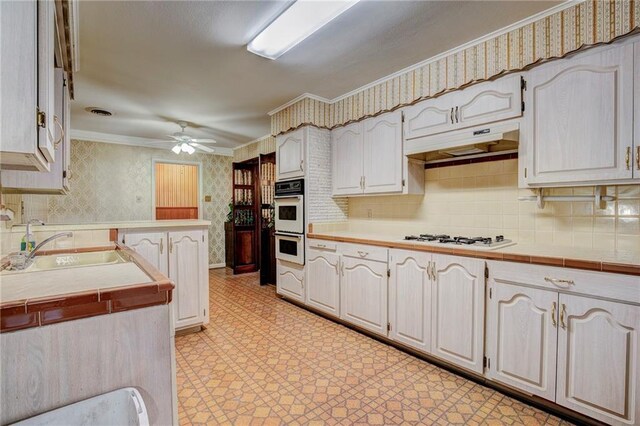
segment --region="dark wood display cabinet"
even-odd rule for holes
[[[261,215],[260,274],[260,284],[276,284],[275,232],[275,209],[274,205],[275,179],[275,153],[266,154],[260,155],[260,189]]]
[[[233,163],[233,244],[233,270],[235,274],[258,271],[260,267],[259,251],[261,222],[260,217],[260,198],[259,159],[257,158],[241,162]]]

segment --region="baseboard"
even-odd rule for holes
[[[214,263],[209,265],[209,269],[214,269],[223,268],[227,265],[224,263]]]

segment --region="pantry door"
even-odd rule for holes
[[[153,164],[154,170],[154,181],[155,185],[154,196],[154,212],[156,220],[199,219],[199,195],[200,191],[199,184],[199,164],[195,163],[180,163],[162,162],[158,161]]]

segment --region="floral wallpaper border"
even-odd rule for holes
[[[329,103],[306,97],[274,113],[271,117],[271,134],[277,135],[309,124],[328,129],[416,102],[472,83],[490,79],[504,73],[516,71],[545,60],[562,57],[587,46],[610,42],[620,37],[634,32],[640,28],[640,0],[590,0],[584,1],[522,26],[425,64],[358,92]]]

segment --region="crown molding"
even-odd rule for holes
[[[268,138],[273,137],[270,133],[245,143],[239,146],[233,148],[233,151],[237,150],[258,142]]]
[[[305,93],[268,113],[269,117],[273,115],[303,99],[308,98],[332,104],[366,90],[381,83],[395,78],[403,74],[407,73],[448,56],[458,53],[470,47],[484,42],[491,39],[508,33],[512,31],[556,13],[587,1],[588,0],[566,0],[560,4],[499,29],[451,49],[390,74],[380,78],[332,99],[328,99],[309,93]]]
[[[306,98],[326,103],[332,103],[333,101],[323,97],[309,93],[304,93],[284,104],[267,113],[271,116],[292,105]]]
[[[84,130],[72,129],[70,135],[72,139],[91,141],[105,143],[133,146],[166,150],[170,151],[172,145],[164,142],[153,139],[130,136],[120,135],[98,132],[88,131]],[[203,154],[229,156],[233,156],[233,149],[225,147],[213,147],[215,153],[207,153],[199,150],[198,153]]]

